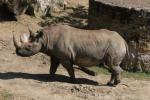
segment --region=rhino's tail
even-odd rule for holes
[[[126,58],[129,59],[130,59],[130,57],[129,48],[127,43],[124,39],[124,41],[126,48]]]
[[[126,41],[124,39],[124,41],[126,48],[126,54],[120,66],[124,69],[127,70],[129,66],[128,65],[129,61],[130,63],[131,55],[130,54],[128,45]]]

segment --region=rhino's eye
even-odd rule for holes
[[[30,42],[34,42],[36,39],[32,37],[30,37]]]
[[[33,45],[27,45],[25,49],[27,50],[31,50],[32,46]]]
[[[31,48],[32,46],[33,45],[28,45],[28,48]]]

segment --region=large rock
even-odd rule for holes
[[[7,7],[9,10],[10,11],[17,15],[23,14],[26,13],[30,15],[35,15],[36,12],[40,11],[44,12],[42,13],[45,14],[50,13],[54,11],[58,11],[64,8],[64,0],[1,0],[0,3],[0,5],[4,5],[7,6]]]
[[[58,12],[59,12],[65,9],[66,3],[64,0],[37,0],[40,2],[40,6],[44,16],[52,16],[53,13]]]

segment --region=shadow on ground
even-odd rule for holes
[[[6,73],[0,73],[0,79],[6,80],[11,79],[19,78],[26,79],[30,79],[46,82],[61,82],[70,83],[69,78],[69,77],[62,75],[56,75],[55,78],[51,79],[53,78],[49,78],[49,74],[32,74],[28,73],[16,72],[8,72]],[[72,84],[80,84],[95,85],[99,85],[99,83],[95,81],[83,78],[76,78],[76,82]]]
[[[42,26],[42,27],[45,26],[58,23],[66,23],[70,25],[71,26],[79,28],[86,29],[87,27],[88,11],[84,6],[79,6],[75,8],[73,7],[68,7],[65,11],[59,12],[61,13],[57,16],[53,16],[45,18],[47,17],[44,17],[45,21],[38,24]]]

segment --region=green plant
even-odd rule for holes
[[[1,92],[0,95],[0,100],[13,100],[13,95],[10,91],[6,90],[5,90]]]

